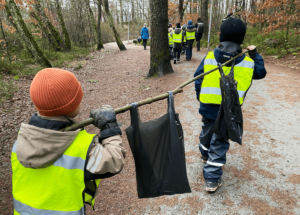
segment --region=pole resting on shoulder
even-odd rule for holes
[[[172,91],[174,95],[183,92],[183,88],[193,82],[200,78],[213,72],[219,69],[218,65],[217,67],[209,71],[197,76],[192,79],[185,82]],[[90,125],[94,123],[94,118],[90,118],[72,125],[60,131],[74,131]],[[138,107],[165,99],[169,97],[169,93],[166,93],[161,95],[141,101],[137,102]],[[117,109],[115,109],[115,113],[118,114],[123,113],[131,109],[131,105],[128,105]],[[231,59],[223,64],[222,63],[222,67],[227,65],[231,63],[232,61],[245,54],[250,50],[247,50],[236,56]]]

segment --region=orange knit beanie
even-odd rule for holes
[[[37,73],[32,82],[30,88],[30,95],[33,102],[35,106],[41,115],[46,116],[62,116],[67,115],[75,111],[80,104],[83,96],[83,92],[80,84],[74,74],[68,71],[54,68],[48,68],[44,69]]]

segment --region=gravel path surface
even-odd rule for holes
[[[299,142],[300,136],[299,129],[300,109],[299,94],[299,80],[300,74],[289,69],[275,67],[266,63],[268,74],[266,78],[258,81],[254,81],[243,106],[244,124],[244,137],[242,146],[232,142],[227,158],[227,162],[223,169],[224,184],[215,194],[208,194],[205,189],[202,171],[203,165],[200,159],[200,153],[198,148],[199,136],[201,129],[201,118],[198,112],[199,104],[196,98],[193,85],[188,87],[183,94],[184,98],[181,103],[176,105],[176,109],[180,115],[180,119],[184,127],[188,177],[193,193],[171,197],[164,197],[164,203],[159,205],[156,214],[265,214],[300,214],[299,198],[300,194],[300,158],[299,154],[300,148]],[[199,63],[182,62],[179,67],[182,71],[192,77]],[[152,207],[147,207],[142,214],[153,214],[153,207],[157,207],[155,199]],[[193,52],[194,58],[202,60],[206,53]]]
[[[101,181],[94,211],[87,208],[87,215],[110,214],[231,214],[300,214],[299,198],[300,194],[300,145],[299,121],[300,115],[299,70],[276,66],[270,62],[266,62],[267,76],[264,80],[254,81],[243,106],[244,122],[244,137],[242,146],[232,142],[228,155],[223,177],[225,183],[215,194],[206,194],[202,172],[203,165],[200,160],[200,153],[198,147],[199,141],[198,137],[201,131],[201,117],[198,113],[199,103],[196,98],[193,84],[185,88],[183,93],[175,96],[175,108],[178,113],[185,132],[185,145],[188,177],[192,190],[191,194],[171,196],[165,196],[153,199],[138,199],[136,190],[135,169],[132,155],[124,131],[130,124],[130,116],[128,112],[118,115],[118,121],[122,123],[123,139],[127,153],[125,167],[119,175]],[[156,78],[144,79],[149,69],[150,51],[144,51],[142,46],[127,45],[127,51],[119,52],[115,44],[105,44],[105,51],[91,53],[83,68],[78,71],[73,71],[81,83],[84,91],[84,98],[82,102],[82,110],[77,120],[82,120],[88,117],[90,109],[98,107],[103,104],[109,104],[116,108],[137,101],[164,93],[175,88],[192,76],[205,55],[206,51],[194,52],[192,61],[188,62],[184,60],[185,56],[180,57],[182,62],[173,66],[175,73]],[[10,215],[12,210],[11,179],[10,154],[13,143],[16,138],[18,128],[21,122],[27,122],[31,114],[35,111],[29,95],[29,87],[32,77],[22,79],[18,82],[19,90],[11,101],[0,106],[1,113],[0,118],[0,215]],[[140,114],[143,121],[157,118],[165,114],[167,109],[167,101],[165,100],[140,108]],[[86,128],[88,132],[99,133],[92,125]]]

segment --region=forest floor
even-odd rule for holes
[[[165,196],[153,199],[138,199],[137,195],[134,162],[124,130],[130,125],[130,116],[129,112],[118,115],[118,121],[122,123],[123,139],[127,153],[125,167],[119,175],[101,181],[95,205],[95,211],[90,210],[87,206],[87,214],[91,215],[102,214],[273,214],[300,214],[300,166],[299,147],[300,135],[299,131],[300,109],[300,70],[276,65],[273,59],[268,57],[265,62],[268,73],[266,79],[254,81],[243,106],[244,122],[244,137],[242,146],[232,142],[227,158],[227,162],[223,169],[224,184],[215,194],[208,194],[205,190],[200,153],[198,147],[201,128],[201,117],[198,113],[199,103],[196,98],[193,84],[185,88],[184,92],[175,96],[175,108],[179,115],[184,130],[187,170],[192,193],[173,196]],[[127,51],[120,52],[114,43],[105,44],[105,50],[93,52],[84,67],[74,73],[81,83],[84,91],[81,114],[77,117],[78,121],[88,118],[90,110],[105,104],[111,105],[115,108],[161,94],[174,89],[180,84],[191,78],[205,55],[206,51],[194,52],[192,60],[188,62],[184,60],[185,56],[181,56],[181,62],[173,66],[175,72],[161,77],[145,79],[149,66],[150,53],[149,49],[145,51],[142,46],[127,45]],[[29,90],[32,77],[19,79],[18,90],[13,98],[0,106],[0,214],[10,215],[12,211],[11,176],[10,153],[21,122],[26,122],[35,111],[34,107],[30,99]],[[141,120],[145,121],[157,118],[165,114],[167,110],[167,100],[140,107]],[[90,133],[99,132],[92,125],[85,129]]]

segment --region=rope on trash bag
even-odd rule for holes
[[[172,91],[174,95],[183,92],[183,88],[193,82],[200,78],[217,70],[219,69],[218,65],[217,67],[209,71],[195,77],[185,82]],[[92,118],[88,118],[90,119],[87,119],[72,125],[60,131],[74,131],[83,127],[88,126],[94,123],[94,119]],[[169,93],[166,93],[161,95],[151,98],[137,102],[138,107],[165,99],[169,97]],[[115,113],[118,114],[123,113],[131,109],[131,105],[130,104],[123,107],[115,109]],[[236,56],[223,64],[222,63],[222,67],[227,65],[237,58],[248,52],[250,50],[247,50]]]

